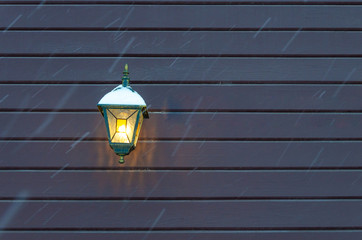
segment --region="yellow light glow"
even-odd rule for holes
[[[117,129],[117,133],[123,133],[122,135],[126,133],[126,124],[127,120],[123,119],[117,119],[117,123],[115,124],[117,124],[116,129]]]
[[[128,143],[129,143],[128,137],[127,137],[126,133],[116,133],[115,139],[116,137],[117,142]]]

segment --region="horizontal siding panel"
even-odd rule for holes
[[[142,58],[60,58],[53,57],[47,58],[4,58],[0,58],[0,82],[53,82],[111,82],[120,81],[124,64],[128,62],[130,69],[131,83],[150,81],[154,83],[161,81],[180,83],[192,81],[207,82],[249,81],[254,82],[311,82],[315,81],[322,82],[362,82],[362,59],[358,58],[247,58]]]
[[[2,214],[13,205],[20,209],[12,220],[7,224],[7,228],[16,229],[24,229],[39,228],[43,229],[66,228],[85,229],[89,228],[108,229],[131,229],[135,228],[147,230],[151,229],[175,229],[182,228],[186,229],[211,228],[256,228],[260,229],[267,228],[320,228],[331,227],[331,228],[360,226],[362,222],[360,214],[362,207],[361,201],[329,201],[325,202],[317,201],[234,201],[230,202],[220,201],[183,201],[179,202],[165,201],[148,202],[142,201],[106,201],[52,202],[44,201],[34,202],[30,201],[10,202],[0,202],[0,213]],[[87,221],[84,221],[84,216],[87,216]]]
[[[259,168],[263,169],[284,168],[300,168],[304,169],[315,168],[362,168],[362,142],[226,142],[193,141],[173,142],[162,141],[150,142],[140,141],[137,145],[137,149],[127,156],[124,166],[118,163],[119,157],[115,154],[106,141],[85,142],[73,141],[66,142],[60,141],[9,141],[0,141],[0,168],[6,169],[13,168],[17,169],[38,168],[80,168],[108,168],[112,169],[129,167],[142,168],[156,168],[175,169],[179,168],[194,169],[213,168],[217,169],[230,168],[238,169]]]
[[[97,240],[105,238],[109,240],[129,239],[138,240],[157,240],[164,239],[183,240],[187,239],[210,240],[218,240],[222,239],[235,240],[245,239],[252,240],[266,240],[264,239],[275,240],[285,239],[292,240],[302,240],[319,239],[338,240],[343,239],[358,240],[362,238],[362,231],[358,230],[348,231],[340,231],[336,230],[330,231],[278,231],[117,231],[102,232],[92,231],[50,231],[44,230],[46,231],[3,231],[2,235],[4,239],[12,240],[17,239],[25,239],[32,240],[45,239],[60,240],[67,239],[90,240]]]
[[[9,24],[13,28],[99,28],[103,29],[134,28],[223,28],[227,29],[240,28],[288,28],[362,28],[362,6],[251,6],[249,5],[231,6],[213,5],[215,6],[195,5],[190,6],[184,5],[173,6],[157,5],[138,6],[126,5],[122,6],[108,5],[93,6],[81,5],[76,6],[72,5],[63,6],[59,5],[45,5],[40,8],[37,5],[31,6],[0,6],[0,28],[8,28]],[[209,16],[213,16],[211,21]]]
[[[187,110],[192,111],[203,110],[214,111],[237,110],[288,110],[292,109],[303,110],[307,109],[316,110],[362,110],[362,85],[326,85],[266,85],[261,85],[146,85],[133,85],[133,89],[137,91],[145,100],[150,106],[149,110],[160,110],[164,111],[175,110]],[[97,111],[96,106],[97,102],[107,93],[117,86],[113,85],[18,85],[0,85],[0,99],[4,98],[0,103],[1,109],[19,109],[26,108],[34,110],[45,109],[51,110],[68,109],[80,109],[84,110]]]
[[[192,234],[196,229],[205,240],[213,230],[219,230],[223,239],[233,230],[241,238],[257,239],[274,238],[300,239],[309,235],[310,239],[335,237],[358,238],[361,227],[361,139],[362,113],[352,113],[347,111],[361,111],[360,99],[361,67],[362,46],[361,15],[361,1],[338,2],[328,1],[305,2],[268,0],[261,2],[225,2],[217,1],[181,2],[169,1],[137,2],[112,1],[86,2],[68,1],[30,2],[0,2],[0,27],[3,31],[0,40],[0,80],[3,84],[0,91],[0,183],[0,202],[1,230],[11,231],[9,238],[20,238],[27,229],[34,234],[60,234],[64,238],[62,231],[72,234],[93,232],[111,234],[111,238],[175,238],[170,234]],[[118,165],[117,158],[107,144],[103,119],[95,109],[99,98],[115,86],[125,61],[125,56],[139,64],[139,84],[134,86],[149,104],[152,118],[144,122],[139,147],[126,160],[126,165]],[[243,85],[180,85],[188,81],[195,83],[237,82],[251,81]],[[96,83],[92,85],[46,85],[55,81],[73,83]],[[271,81],[274,85],[251,85],[252,80],[257,83]],[[296,80],[298,85],[276,85],[284,81],[289,84]],[[344,230],[343,235],[332,234],[333,230]],[[24,85],[32,81],[43,85]],[[322,82],[339,84],[315,85]],[[273,110],[290,111],[281,114]],[[238,113],[249,110],[260,112]],[[186,238],[199,236],[182,235]],[[159,82],[164,84],[145,85]]]
[[[362,123],[362,114],[298,113],[204,113],[152,113],[149,119],[145,120],[140,135],[140,139],[173,139],[177,140],[188,139],[225,139],[260,138],[322,138],[327,139],[332,138],[361,138],[359,130]],[[55,140],[62,138],[80,139],[95,138],[106,139],[106,133],[103,119],[100,113],[39,113],[25,112],[23,113],[0,113],[0,137],[5,139],[10,138],[50,138]]]
[[[340,54],[345,55],[357,55],[362,54],[362,32],[321,32],[299,31],[273,32],[264,32],[254,39],[256,31],[242,32],[177,32],[173,31],[165,32],[155,32],[151,31],[135,32],[120,31],[112,32],[79,32],[55,31],[45,32],[40,31],[28,32],[19,31],[17,32],[5,32],[0,39],[0,55],[13,54],[70,54],[74,55],[81,54],[109,54],[113,55],[134,54],[145,55],[149,54],[176,55],[188,54],[197,55],[206,55],[210,54],[219,55],[227,54],[232,55],[244,54],[249,55],[286,55],[290,54],[313,55],[323,54],[330,55]]]
[[[302,197],[360,197],[362,192],[361,170],[355,171],[262,171],[151,171],[144,170],[137,171],[76,171],[56,170],[52,171],[1,171],[0,180],[4,187],[0,189],[1,198],[16,198],[20,189],[30,189],[28,198],[83,198],[90,199],[139,198],[143,199],[154,198],[273,198],[281,197],[285,198]]]

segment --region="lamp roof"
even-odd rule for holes
[[[142,97],[135,91],[129,86],[125,87],[121,85],[120,85],[114,89],[110,92],[105,95],[97,104],[98,108],[102,115],[103,115],[103,108],[101,107],[115,107],[115,108],[124,106],[129,107],[141,108],[142,112],[144,118],[149,118],[149,117],[146,104]]]
[[[134,90],[129,86],[129,77],[128,66],[126,63],[123,73],[122,84],[118,86],[108,93],[99,101],[97,106],[103,116],[103,107],[130,107],[141,108],[144,118],[149,118],[146,104],[142,97]]]
[[[98,105],[117,105],[138,106],[142,106],[146,107],[146,104],[143,98],[134,90],[129,86],[125,87],[121,85],[119,85],[114,89],[110,92],[105,95],[99,102]]]

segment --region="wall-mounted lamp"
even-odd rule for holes
[[[149,118],[146,103],[140,95],[129,86],[129,77],[128,66],[126,63],[122,79],[122,84],[118,86],[110,92],[105,95],[99,102],[98,105],[99,110],[104,117],[110,146],[120,158],[119,162],[124,164],[124,156],[129,154],[136,146],[143,120],[143,118]]]

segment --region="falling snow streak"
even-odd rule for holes
[[[55,115],[50,113],[43,123],[34,131],[32,135],[37,135],[43,131],[50,125],[53,120],[55,116]],[[65,96],[62,99],[61,98],[57,104],[54,109],[61,109],[74,93],[76,90],[77,86],[73,86],[70,90],[66,92]]]
[[[294,126],[296,126],[300,123],[299,122],[301,119],[304,113],[304,109],[302,112],[303,113],[300,113],[295,123],[294,122]]]
[[[51,174],[50,178],[53,178],[61,172],[67,167],[69,166],[69,163],[65,164],[62,168],[57,171],[52,175]]]
[[[50,149],[53,150],[58,143],[59,143],[60,139],[61,138],[58,138],[51,147]]]
[[[353,185],[355,184],[362,179],[362,174],[361,174],[350,184]]]
[[[2,216],[0,216],[0,238],[3,233],[2,229],[6,228],[7,225],[13,220],[16,215],[21,209],[26,200],[29,195],[28,191],[22,190],[16,197],[16,198]]]
[[[34,98],[35,97],[45,89],[48,87],[48,84],[44,84],[41,88],[32,95],[31,98]]]
[[[302,29],[303,28],[299,28],[298,31],[296,31],[294,35],[292,37],[287,43],[282,50],[282,52],[285,52],[286,50],[289,46],[294,40],[300,32]]]
[[[148,199],[152,194],[158,187],[168,173],[169,172],[165,172],[159,180],[153,187],[147,195],[144,201],[145,203]]]
[[[322,91],[320,95],[319,94],[318,99],[321,99],[326,92],[325,90],[323,91]]]
[[[337,97],[337,96],[342,89],[346,83],[352,76],[355,73],[356,69],[357,68],[353,68],[352,70],[347,76],[343,82],[337,89],[333,95],[333,98]]]
[[[155,220],[151,226],[149,230],[142,239],[143,240],[147,239],[148,235],[150,234],[152,230],[156,225],[159,221],[165,212],[165,210],[167,209],[163,208],[160,213]]]
[[[32,221],[33,218],[43,210],[49,205],[49,203],[45,203],[43,207],[40,208],[33,214],[24,222],[24,224],[28,224],[31,220]]]
[[[186,132],[185,130],[184,134],[181,139],[176,146],[174,150],[171,155],[173,157],[175,156],[179,148],[183,141],[186,137],[191,129],[191,125],[189,124],[187,127]]]
[[[8,99],[9,95],[10,94],[6,94],[5,96],[0,99],[0,103],[1,103],[6,100],[7,97]]]
[[[323,80],[325,80],[331,70],[335,63],[336,59],[333,59],[333,60],[329,66],[323,77]]]
[[[176,59],[175,57],[175,60],[169,65],[170,69],[176,62],[179,58],[178,56]]]
[[[126,209],[128,205],[128,203],[132,202],[130,200],[138,190],[136,187],[130,194],[129,193],[127,197],[124,201],[123,199],[121,206],[117,212],[119,213],[117,214],[123,214],[123,211],[126,210]]]
[[[185,139],[192,127],[190,123],[191,119],[200,105],[203,99],[203,97],[201,96],[196,103],[192,113],[189,116],[185,122],[185,125],[187,125],[187,128],[182,137],[176,146],[174,150],[171,155],[173,157],[175,156],[180,146],[183,142],[183,139]]]
[[[192,42],[192,40],[188,40],[190,41],[187,41],[179,47],[180,49],[185,47]]]
[[[39,9],[43,6],[46,1],[47,0],[41,0],[41,2],[39,4],[36,9],[38,10]]]
[[[120,25],[119,26],[118,30],[120,30],[124,25],[130,16],[133,12],[134,11],[134,7],[132,6],[130,10],[129,10],[127,14],[124,18]]]
[[[349,151],[339,164],[339,166],[344,166],[345,161],[349,158],[352,152],[353,151]]]
[[[189,66],[187,73],[183,76],[185,76],[184,79],[185,80],[187,81],[189,77],[189,76],[194,69],[195,66],[197,62],[195,61],[194,60],[191,66]],[[182,82],[181,80],[180,82]]]
[[[105,29],[109,28],[110,27],[121,19],[120,17],[116,19],[110,23],[106,26],[105,25]]]
[[[276,163],[276,166],[280,166],[279,165],[281,161],[284,157],[288,150],[292,142],[290,141],[286,147],[283,151],[279,158],[278,159]]]
[[[18,15],[7,27],[3,30],[3,33],[7,32],[22,16],[22,14]]]
[[[254,35],[253,38],[256,38],[258,35],[269,22],[271,19],[271,18],[270,16],[258,30]]]
[[[319,152],[318,152],[316,156],[312,162],[309,168],[309,170],[314,166],[319,159],[321,154],[323,153],[324,149],[324,147],[322,147]]]
[[[128,49],[134,41],[135,39],[135,37],[132,37],[126,45],[122,50],[119,57],[117,57],[115,61],[114,61],[112,65],[108,70],[109,73],[113,72],[114,68],[116,67],[118,63],[121,59],[123,55]]]
[[[44,226],[48,224],[62,209],[63,208],[59,208],[57,211],[52,214],[49,218],[44,221],[42,225]]]
[[[190,114],[185,123],[185,125],[189,125],[191,119],[195,113],[195,112],[199,107],[203,99],[203,96],[201,96],[198,100],[194,107],[192,112]]]
[[[68,64],[64,66],[59,70],[52,75],[52,77],[55,77],[57,75],[69,66]]]
[[[43,7],[43,6],[46,1],[47,0],[41,0],[41,1],[37,6],[35,9],[35,10],[28,14],[27,19],[31,18],[33,14]]]
[[[79,143],[85,139],[90,133],[88,130],[87,132],[82,135],[79,139],[72,144],[71,143],[70,149],[67,150],[66,153],[67,154]]]

